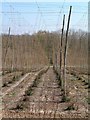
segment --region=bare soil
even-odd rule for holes
[[[78,80],[74,75],[68,74],[66,75],[67,85],[67,95],[69,99],[68,101],[62,102],[61,103],[63,96],[63,92],[61,89],[61,88],[58,83],[58,80],[56,80],[56,75],[53,70],[52,66],[51,66],[46,73],[43,74],[38,77],[37,77],[36,81],[37,81],[35,84],[35,72],[34,74],[30,74],[30,76],[28,77],[8,94],[3,98],[3,117],[6,118],[87,118],[88,116],[88,105],[86,100],[87,94],[88,96],[88,91],[83,84],[82,80]],[[26,91],[26,89],[29,93],[28,95],[25,91]],[[36,74],[38,74],[37,72]],[[30,87],[31,86],[33,87]]]

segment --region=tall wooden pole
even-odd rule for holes
[[[4,61],[5,66],[6,68],[6,57],[8,52],[9,42],[7,38],[7,43],[6,48]],[[8,34],[9,40],[10,38],[10,28],[9,26]]]
[[[65,78],[66,74],[66,66],[67,54],[67,41],[69,28],[70,21],[71,15],[72,6],[70,6],[70,9],[69,13],[67,26],[66,34],[65,47],[64,51],[65,49],[64,54],[64,91],[66,97],[66,76]]]
[[[64,30],[65,18],[65,13],[63,17],[63,22],[62,31],[60,43],[60,74],[61,84],[62,90],[63,88],[63,84],[62,71],[62,46],[63,34]]]
[[[57,72],[57,49],[55,52],[55,69]]]

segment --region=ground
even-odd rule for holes
[[[88,94],[88,89],[85,89],[86,86],[84,86],[82,80],[78,80],[76,76],[72,75],[69,73],[68,72],[66,76],[67,82],[67,96],[68,100],[64,102],[62,102],[63,94],[63,90],[62,92],[61,87],[58,83],[57,77],[53,69],[53,66],[48,67],[44,68],[38,72],[27,73],[27,74],[23,76],[24,78],[25,79],[21,78],[16,85],[15,87],[15,84],[13,89],[10,88],[13,87],[8,88],[12,90],[3,96],[3,112],[2,116],[5,118],[28,118],[70,118],[87,118],[88,114],[88,105],[86,99],[86,98]]]

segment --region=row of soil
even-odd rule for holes
[[[80,80],[83,84],[83,87],[84,85],[86,89],[90,88],[89,77],[90,76],[86,74],[82,74],[75,70],[68,70],[68,73],[72,75],[76,80]],[[72,77],[71,76],[71,78],[72,78]]]
[[[23,71],[16,71],[18,72],[14,72],[8,73],[6,74],[1,77],[2,84],[2,88],[1,89],[2,93],[3,93],[7,92],[10,88],[16,84],[27,74],[29,74],[27,72]],[[38,70],[32,72],[34,73],[39,71],[43,68],[39,68]],[[31,73],[31,72],[30,71],[30,73]]]
[[[66,70],[66,74],[65,78],[66,82],[66,90],[67,94],[66,92],[68,98],[71,102],[71,106],[68,108],[71,109],[74,105],[74,109],[78,112],[82,113],[86,113],[87,115],[88,111],[88,107],[90,103],[90,99],[88,95],[88,91],[90,87],[88,79],[88,76],[86,74],[82,74],[81,72],[81,74],[73,71],[72,72],[68,70]],[[58,78],[60,79],[59,77],[59,73],[56,72]],[[61,85],[61,82],[60,83]]]
[[[79,67],[73,66],[75,67],[67,67],[67,69],[68,71],[73,73],[80,74],[89,75],[88,66],[86,67]]]
[[[87,78],[88,77],[83,74],[79,74],[71,72],[68,72],[70,73],[66,75],[67,90],[68,94],[70,97],[70,98],[73,102],[78,111],[84,112],[88,112],[88,107],[89,103],[88,98],[88,88],[90,87],[87,79]]]
[[[29,72],[26,71],[14,71],[10,72],[12,71],[7,72],[9,71],[5,72],[5,74],[3,74],[1,78],[2,80],[2,88],[8,87],[12,84],[16,82],[14,81],[18,81],[20,77],[21,77],[27,73]],[[40,69],[32,69],[30,72],[37,72],[41,70],[43,68],[38,68]]]
[[[5,76],[9,75],[18,71],[19,72],[27,73],[30,72],[37,72],[43,68],[45,66],[37,66],[39,67],[33,66],[33,68],[22,70],[24,71],[17,69],[10,70],[12,69],[4,70],[4,69],[0,72],[0,76]]]
[[[2,77],[2,93],[3,93],[8,90],[11,86],[18,82],[20,79],[21,78],[23,77],[25,73],[21,72],[14,72],[12,73],[11,73]]]
[[[25,93],[25,92],[28,88],[30,85],[31,87],[34,81],[37,77],[37,76],[43,72],[41,71],[45,71],[47,68],[48,67],[44,68],[41,70],[35,73],[28,74],[30,75],[28,76],[19,84],[11,91],[3,97],[3,109],[9,109],[16,105],[17,103],[17,101],[19,101]]]
[[[51,66],[46,73],[44,72],[37,77],[36,78],[32,83],[28,85],[27,89],[24,90],[23,95],[21,95],[20,99],[13,104],[14,105],[10,105],[6,108],[8,109],[3,111],[3,117],[7,118],[86,118],[88,117],[87,108],[84,102],[83,101],[86,94],[87,96],[87,91],[84,90],[86,90],[83,85],[83,88],[81,82],[82,81],[75,79],[77,78],[70,74],[68,74],[66,75],[67,83],[67,97],[68,99],[63,98],[63,92],[60,87],[60,84],[58,79],[57,74],[54,73],[52,66]],[[75,87],[77,87],[79,88],[77,91]],[[19,91],[15,92],[18,93],[18,92]],[[81,97],[80,95],[81,93]],[[46,74],[43,74],[44,73]],[[29,79],[28,80],[29,82]],[[80,94],[77,94],[78,93]],[[7,98],[6,99],[7,101]]]
[[[62,102],[63,92],[60,87],[57,80],[56,81],[56,76],[51,66],[50,68],[47,72],[37,79],[36,80],[33,85],[28,88],[24,95],[17,104],[17,105],[12,108],[11,115],[10,117],[15,117],[17,114],[17,117],[20,117],[22,115],[24,117],[29,117],[27,116],[35,118],[36,117],[48,117],[52,118],[52,117],[56,118],[64,115],[65,118],[65,114],[67,117],[67,112],[69,107],[70,107],[72,103],[70,101],[64,102]],[[69,114],[74,112],[76,111],[72,109],[74,108],[70,108],[70,110]],[[15,112],[15,116],[13,116],[13,111]],[[74,118],[75,116],[77,114],[74,114]],[[72,113],[71,117],[73,115]]]

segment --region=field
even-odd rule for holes
[[[61,86],[60,72],[59,55],[59,51],[57,51],[57,59],[55,57],[57,46],[59,50],[58,42],[59,44],[58,38],[55,42],[54,38],[59,35],[54,33],[49,33],[49,38],[47,37],[48,33],[43,34],[43,32],[41,32],[36,35],[31,36],[27,35],[19,36],[13,36],[9,39],[7,35],[3,35],[2,39],[3,47],[2,52],[3,50],[3,61],[5,61],[6,62],[2,64],[2,97],[2,109],[3,115],[2,113],[3,118],[26,118],[43,118],[41,117],[48,118],[76,118],[74,117],[87,118],[88,116],[88,105],[89,101],[88,94],[88,88],[90,88],[90,86],[88,82],[88,71],[87,64],[88,66],[87,59],[87,49],[83,42],[82,43],[82,49],[86,50],[86,52],[84,53],[81,52],[77,54],[79,55],[81,54],[81,59],[79,56],[75,62],[74,59],[77,55],[73,46],[74,43],[72,43],[72,47],[68,47],[68,51],[72,52],[68,52],[67,61],[66,73],[65,77],[66,81],[66,92],[67,96],[65,98],[64,93],[64,92]],[[6,56],[5,57],[5,53],[6,49],[8,51]],[[21,51],[23,51],[24,55],[20,55]],[[13,38],[14,42],[12,44],[10,43]],[[63,62],[62,64],[62,74],[63,72]],[[34,38],[37,38],[38,35],[38,40],[36,39],[33,41]],[[12,46],[7,47],[7,44]],[[77,48],[78,50],[80,46],[78,45]],[[55,64],[55,58],[57,61]],[[69,45],[70,40],[70,38],[68,43]],[[32,41],[28,40],[31,39]],[[13,59],[14,56],[14,61]]]
[[[67,20],[65,20],[65,13],[63,16],[63,21],[62,28],[56,29],[58,30],[51,31],[45,28],[45,31],[41,23],[40,25],[38,19],[39,21],[38,15],[40,15],[40,22],[42,23],[43,14],[40,7],[36,1],[36,7],[34,3],[30,4],[16,4],[16,6],[21,5],[21,10],[23,7],[28,11],[28,5],[30,5],[32,9],[36,9],[37,10],[34,14],[37,14],[37,20],[33,14],[33,20],[31,23],[32,18],[30,19],[30,23],[35,24],[34,27],[29,28],[30,26],[27,27],[27,30],[22,27],[25,25],[21,25],[21,28],[23,28],[23,34],[18,30],[16,25],[16,34],[14,30],[13,32],[13,27],[8,28],[8,33],[2,32],[1,36],[0,45],[1,49],[0,56],[1,57],[0,76],[1,83],[0,90],[1,90],[0,95],[0,115],[3,119],[7,118],[24,118],[22,119],[29,118],[55,118],[63,119],[66,118],[72,119],[76,118],[76,119],[80,118],[85,120],[88,119],[89,115],[90,97],[89,99],[90,84],[89,80],[90,75],[88,63],[89,59],[88,32],[80,29],[76,30],[72,29],[69,29],[70,23],[72,6],[70,6],[69,16]],[[16,11],[13,12],[13,5],[9,6],[12,10],[12,12],[7,12],[8,14],[13,13],[13,14],[7,17],[17,18],[18,14]],[[24,17],[31,15],[30,12],[21,11],[21,13],[27,15]],[[64,22],[67,22],[67,27],[64,31]],[[33,29],[37,27],[39,25],[38,30],[35,29],[36,32],[32,32]],[[54,11],[49,13],[47,8],[47,13],[50,18],[49,14],[56,12]],[[32,33],[26,33],[28,30],[30,28]],[[58,4],[53,3],[52,5],[56,5],[56,8]],[[11,22],[11,26],[13,25],[13,19]],[[19,18],[18,21],[14,21],[14,22],[19,23]],[[39,3],[43,8],[43,4]],[[26,9],[25,5],[27,5],[27,9]],[[52,6],[49,8],[52,10]],[[46,8],[49,6],[44,6]],[[63,6],[60,8],[63,9]],[[48,18],[44,20],[48,20]],[[36,19],[36,23],[34,20]],[[9,3],[5,4],[8,5]],[[45,21],[44,24],[45,26]],[[15,28],[15,23],[14,26]]]

